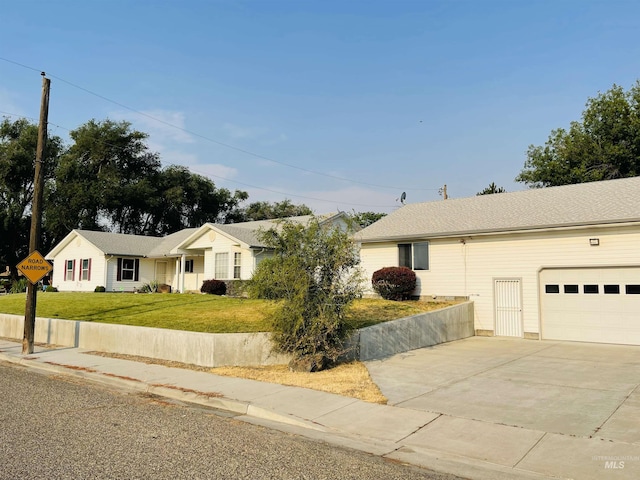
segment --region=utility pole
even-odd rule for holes
[[[441,188],[439,190],[439,194],[443,196],[443,200],[447,200],[448,199],[447,190],[447,186],[446,184]]]
[[[44,159],[44,154],[47,137],[50,79],[46,78],[45,72],[42,72],[43,81],[36,153],[34,180],[34,188],[31,212],[31,224],[29,242],[29,253],[31,254],[39,248],[41,234],[42,212],[44,181],[44,172],[42,164]],[[22,353],[27,354],[33,353],[34,347],[35,318],[36,314],[37,285],[28,281],[26,299]]]

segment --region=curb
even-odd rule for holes
[[[92,382],[114,387],[126,391],[146,393],[228,412],[303,428],[325,432],[329,430],[316,423],[288,414],[281,414],[275,411],[254,405],[248,402],[230,399],[216,393],[207,393],[165,384],[148,384],[138,379],[101,372],[90,368],[39,361],[37,354],[20,357],[6,354],[0,351],[0,360],[45,372],[67,375],[88,380]]]
[[[517,479],[528,480],[559,479],[530,471],[513,469],[499,465],[424,448],[406,446],[401,443],[373,439],[347,433],[289,414],[284,414],[243,401],[233,400],[214,393],[206,393],[165,384],[148,384],[138,379],[101,372],[90,368],[39,361],[37,353],[26,356],[9,355],[0,350],[0,360],[10,363],[46,372],[79,378],[95,383],[116,388],[122,391],[145,393],[235,414],[241,421],[327,443],[344,448],[367,453],[392,461],[427,469],[436,472],[481,480],[506,480]]]

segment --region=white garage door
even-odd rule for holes
[[[540,272],[540,282],[542,335],[543,339],[567,340],[591,342],[640,345],[640,267],[617,267],[615,268],[591,268],[545,269]]]

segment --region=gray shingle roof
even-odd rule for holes
[[[147,256],[150,251],[162,244],[164,238],[160,237],[156,237],[114,233],[85,230],[76,230],[76,232],[93,244],[107,255],[142,256]]]
[[[629,178],[529,190],[413,204],[407,204],[359,232],[356,238],[360,241],[377,241],[418,238],[441,237],[485,233],[530,230],[548,228],[631,222],[640,222],[640,177]]]
[[[158,257],[166,255],[170,253],[181,243],[185,240],[197,230],[197,228],[186,228],[162,238],[160,243],[147,253],[147,256],[152,257]]]
[[[198,230],[198,228],[187,228],[164,237],[156,237],[85,230],[74,230],[80,235],[86,239],[106,254],[111,255],[150,257],[159,257],[176,253],[174,250]],[[260,228],[267,229],[277,225],[279,219],[266,220],[246,222],[234,224],[212,224],[219,230],[252,247],[263,247],[262,243],[258,240],[257,234]],[[290,217],[286,220],[303,223],[308,222],[311,216],[301,216],[297,217]],[[327,221],[339,216],[339,214],[320,215],[321,221]]]
[[[215,224],[216,228],[229,235],[252,247],[266,247],[258,238],[258,232],[262,229],[267,230],[278,225],[279,222],[286,219],[273,219],[271,220],[265,220],[245,222],[233,224]],[[287,217],[286,220],[304,224],[308,222],[312,218],[311,214],[305,216]],[[327,214],[318,216],[321,223],[333,219],[341,214]]]

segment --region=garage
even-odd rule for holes
[[[541,331],[542,339],[640,345],[640,266],[624,267],[568,268],[540,270],[539,285],[541,312]]]

